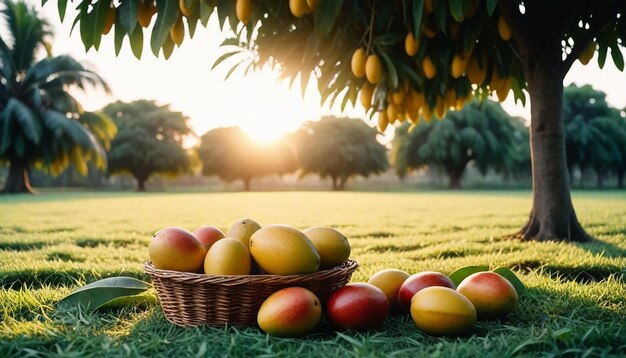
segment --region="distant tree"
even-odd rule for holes
[[[191,162],[189,154],[183,147],[184,136],[190,134],[191,130],[187,125],[187,118],[183,113],[170,110],[169,105],[158,105],[153,101],[143,100],[128,103],[117,101],[106,106],[103,111],[113,118],[119,129],[117,137],[113,140],[109,154],[109,174],[129,173],[137,180],[137,191],[146,191],[145,183],[152,174],[160,174],[176,176],[191,170]]]
[[[109,92],[107,84],[97,75],[69,56],[52,56],[49,41],[52,34],[48,23],[38,17],[37,11],[22,2],[2,1],[3,32],[0,32],[0,159],[9,162],[8,176],[2,193],[33,192],[29,178],[29,168],[34,167],[47,170],[56,176],[72,163],[82,175],[87,175],[87,161],[93,160],[98,168],[103,168],[107,165],[105,151],[116,131],[113,121],[100,114],[83,112],[81,104],[69,93],[69,89],[84,89],[89,85],[102,87]],[[35,59],[42,50],[46,50],[47,56],[40,60]]]
[[[615,171],[621,160],[621,148],[624,142],[620,142],[620,114],[618,110],[610,106],[606,101],[606,94],[600,91],[594,90],[589,84],[579,87],[573,84],[564,89],[564,112],[566,153],[568,168],[571,175],[576,166],[581,172],[581,185],[582,183],[582,174],[587,169],[593,169],[596,173],[599,187],[603,186],[604,179],[609,171]]]
[[[333,190],[343,190],[347,181],[350,177],[360,175],[366,177],[373,173],[377,174],[385,170],[389,167],[385,147],[376,139],[377,131],[358,118],[339,118],[332,116],[327,116],[318,121],[305,123],[296,135],[298,158],[304,174],[311,173],[317,173],[322,178],[331,177]]]
[[[392,159],[397,173],[401,178],[411,169],[417,169],[428,166],[433,166],[443,168],[449,178],[449,188],[460,188],[462,176],[468,164],[473,161],[480,172],[484,174],[490,169],[504,173],[514,164],[513,159],[516,153],[516,141],[514,121],[497,103],[489,101],[483,102],[473,102],[465,106],[460,112],[448,112],[443,120],[439,121],[421,122],[414,127],[412,131],[407,131],[408,123],[397,128],[392,144]]]
[[[208,176],[217,176],[221,179],[228,182],[239,180],[243,181],[245,190],[250,191],[250,182],[254,178],[275,174],[281,175],[292,172],[296,169],[295,157],[291,146],[282,140],[269,144],[260,143],[252,140],[244,130],[238,127],[226,127],[210,130],[201,137],[201,142],[197,150],[199,158],[202,164],[202,174]]]
[[[626,107],[621,113],[621,117],[618,121],[618,127],[619,129],[614,135],[616,143],[618,143],[618,147],[620,151],[620,160],[616,163],[615,167],[615,171],[617,176],[617,188],[624,188],[624,177],[626,173],[626,117],[622,116],[626,113]]]

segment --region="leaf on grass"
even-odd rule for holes
[[[522,294],[524,292],[526,288],[524,284],[522,282],[509,268],[505,267],[499,267],[497,268],[492,271],[499,274],[505,278],[513,285],[517,292],[518,296]]]
[[[475,273],[485,271],[489,271],[489,266],[466,266],[456,270],[448,276],[457,287],[466,277],[467,277]]]
[[[155,291],[152,289],[138,294],[126,296],[119,297],[106,302],[95,308],[95,310],[114,310],[129,307],[148,308],[156,305],[158,301]]]
[[[119,277],[112,277],[93,282],[74,291],[60,301],[59,304],[76,305],[93,308],[98,307],[114,299],[124,296],[135,295],[147,290],[152,285],[134,278],[121,276]]]

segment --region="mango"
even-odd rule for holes
[[[200,272],[202,268],[203,263],[207,250],[196,238],[193,234],[184,229],[176,227],[169,227],[158,231],[151,240],[149,246],[149,255],[152,262],[156,268],[160,269],[187,272]]]
[[[304,288],[298,287],[290,287],[278,291],[269,296],[263,303],[260,308],[257,317],[257,322],[260,328],[265,332],[271,335],[282,337],[297,337],[305,335],[313,330],[320,320],[321,316],[321,303],[314,293]]]
[[[307,228],[303,232],[311,241],[315,247],[320,257],[320,268],[325,269],[332,268],[343,263],[349,258],[351,251],[350,245],[346,237],[338,231],[329,227],[320,227]]]
[[[476,310],[470,301],[465,297],[451,288],[439,286],[431,286],[421,290],[414,295],[411,301],[410,313],[413,320],[417,327],[428,334],[436,336],[444,336],[457,335],[466,332],[472,327],[476,320],[477,316]]]
[[[376,273],[369,279],[368,283],[381,289],[385,294],[389,302],[389,307],[391,312],[395,313],[400,311],[399,294],[400,288],[403,284],[410,276],[407,272],[396,269],[384,269]]]
[[[263,271],[269,274],[283,275],[306,274],[315,272],[319,269],[320,261],[320,256],[312,242],[307,237],[304,233],[292,227],[285,225],[269,225],[255,232],[250,239],[249,244],[251,254],[255,261]]]
[[[254,220],[248,218],[244,218],[239,220],[234,223],[226,233],[226,237],[232,238],[241,241],[247,248],[249,245],[249,240],[253,233],[254,233],[262,227]]]
[[[205,274],[216,275],[248,275],[251,271],[251,256],[244,244],[237,240],[229,238],[226,238],[216,241],[207,252],[204,262],[204,270]]]
[[[477,313],[480,318],[494,318],[504,316],[512,312],[516,309],[518,302],[518,296],[517,292],[511,283],[506,279],[497,273],[487,271],[473,274],[465,278],[457,287],[457,291],[470,300],[476,309]]]

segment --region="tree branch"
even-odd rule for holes
[[[591,18],[590,27],[587,31],[586,30],[577,42],[574,45],[571,52],[565,59],[562,64],[562,78],[566,75],[576,59],[578,59],[589,43],[615,21],[615,17],[618,12],[621,11],[623,17],[626,10],[626,1],[615,1],[611,7],[605,8],[603,12],[596,14]]]

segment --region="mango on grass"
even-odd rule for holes
[[[269,274],[284,275],[307,274],[315,272],[319,269],[320,263],[320,256],[310,239],[302,232],[292,227],[285,225],[268,225],[255,232],[250,239],[249,244],[250,251],[255,261],[263,271]]]
[[[320,269],[326,269],[331,268],[339,265],[343,263],[349,258],[351,251],[350,245],[346,237],[338,231],[332,228],[319,226],[306,229],[303,232],[311,241],[315,247],[320,257]]]
[[[400,311],[400,307],[398,295],[401,286],[410,276],[407,272],[396,269],[385,269],[380,271],[379,271],[369,278],[368,283],[381,289],[386,295],[389,302],[389,307],[391,312],[396,312]]]
[[[464,279],[457,288],[457,291],[469,299],[474,306],[479,317],[484,318],[494,318],[504,316],[514,311],[518,304],[518,293],[510,282],[502,276],[497,273],[489,271],[485,271],[472,274]]]
[[[410,313],[413,320],[417,327],[428,334],[436,336],[448,336],[461,334],[470,330],[476,320],[477,316],[476,310],[470,301],[465,297],[451,288],[438,286],[431,286],[418,291],[413,297],[411,301]]]
[[[314,293],[304,288],[298,287],[290,287],[278,291],[269,296],[263,303],[260,308],[257,317],[257,322],[260,328],[265,332],[271,335],[282,337],[298,337],[307,334],[313,330],[320,320],[321,316],[321,303]]]

